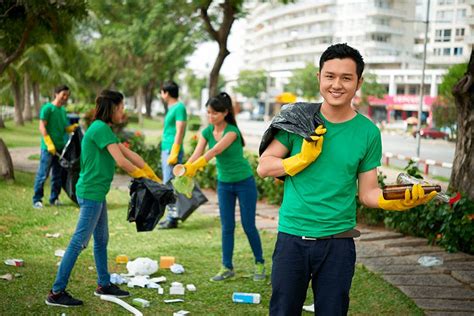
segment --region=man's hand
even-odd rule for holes
[[[47,147],[48,152],[52,155],[54,156],[56,153],[56,149],[54,144],[50,136],[49,135],[45,135],[47,136],[44,136],[44,141]]]
[[[173,144],[170,154],[167,160],[168,165],[173,165],[177,164],[178,160],[178,157],[181,145],[177,144]]]
[[[67,133],[71,133],[75,131],[75,129],[80,125],[77,123],[73,123],[75,124],[72,124],[66,127],[66,129],[65,129]]]
[[[135,179],[142,178],[148,178],[148,176],[146,174],[143,169],[140,169],[135,167],[135,169],[131,172],[128,173],[131,177]]]
[[[427,195],[426,196],[423,188],[421,184],[416,184],[412,186],[411,194],[408,188],[405,192],[405,200],[385,200],[382,194],[380,195],[378,200],[378,204],[381,209],[392,211],[404,211],[417,206],[428,203],[431,200],[436,196],[437,192],[435,190]]]

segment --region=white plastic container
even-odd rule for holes
[[[232,296],[232,298],[233,302],[238,303],[257,304],[259,304],[261,300],[261,295],[257,293],[248,293],[234,292]]]

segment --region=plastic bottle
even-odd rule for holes
[[[259,304],[261,299],[261,295],[257,293],[248,293],[234,292],[232,296],[232,298],[233,302],[238,303],[257,304]]]

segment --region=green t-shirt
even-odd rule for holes
[[[69,124],[66,113],[64,107],[58,107],[53,104],[49,102],[43,105],[40,112],[40,119],[47,122],[46,127],[47,133],[51,138],[54,144],[57,151],[61,151],[64,147],[67,141],[68,137],[65,129]],[[43,137],[41,137],[41,149],[48,149],[44,141]]]
[[[218,175],[218,180],[222,182],[237,182],[248,178],[253,175],[250,165],[243,155],[243,149],[240,132],[236,126],[229,124],[228,123],[223,132],[222,138],[227,133],[232,132],[236,133],[237,137],[232,144],[223,151],[223,152],[216,156],[216,163]],[[217,143],[217,142],[213,135],[214,125],[210,125],[202,131],[202,135],[207,141],[209,145],[209,148],[213,148]]]
[[[95,120],[89,127],[86,132],[82,141],[80,162],[81,168],[80,176],[76,186],[76,194],[81,198],[102,202],[105,198],[109,190],[115,171],[115,161],[107,149],[108,144],[118,143],[119,141],[109,125],[100,120]]]
[[[162,145],[161,150],[171,150],[175,137],[177,131],[176,128],[176,121],[182,121],[187,122],[187,115],[185,105],[180,101],[174,105],[170,108],[165,117],[164,123],[164,127],[162,141]]]
[[[323,118],[327,131],[325,135],[321,154],[314,162],[293,177],[287,176],[284,183],[284,196],[279,215],[279,231],[298,236],[321,237],[337,234],[354,228],[356,224],[356,198],[358,174],[368,171],[380,166],[381,156],[381,137],[379,129],[366,117],[358,113],[353,119],[340,123],[332,123]],[[298,135],[279,130],[275,138],[286,147],[292,156],[300,152],[303,138]]]

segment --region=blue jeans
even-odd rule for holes
[[[110,284],[110,277],[107,265],[107,247],[109,234],[108,231],[108,221],[106,201],[99,202],[77,197],[80,208],[80,214],[76,229],[67,248],[58,270],[55,281],[52,288],[55,293],[65,290],[72,270],[81,251],[86,248],[90,239],[92,234],[94,235],[94,258],[98,275],[98,286],[106,286]]]
[[[61,181],[62,173],[66,171],[62,168],[59,163],[59,157],[56,155],[52,155],[45,149],[41,149],[40,161],[34,184],[34,189],[33,204],[39,201],[41,202],[44,195],[44,184],[46,181],[51,170],[51,192],[49,200],[50,204],[52,204],[58,199],[61,189]]]
[[[175,177],[174,176],[172,172],[173,170],[174,165],[169,165],[167,162],[168,158],[170,154],[170,150],[162,150],[161,153],[161,161],[163,177],[163,183],[166,184],[171,180]],[[175,204],[170,204],[166,207],[168,208],[167,220],[172,220],[176,221],[178,216],[176,210]],[[181,149],[178,155],[178,164],[182,164],[183,158],[184,153]]]
[[[222,262],[225,267],[229,269],[233,269],[232,259],[233,255],[234,243],[235,217],[235,211],[236,199],[238,198],[240,207],[241,221],[244,231],[247,236],[249,242],[255,258],[255,262],[264,263],[261,241],[255,223],[257,195],[257,190],[255,180],[252,176],[244,180],[238,182],[230,183],[218,181],[217,190],[222,230]]]
[[[272,294],[270,304],[270,315],[301,315],[303,306],[306,296],[309,281],[312,280],[312,285],[316,315],[346,315],[349,307],[349,293],[354,272],[356,256],[353,238],[310,240],[305,240],[301,237],[279,232],[274,250],[271,280],[272,284]]]

